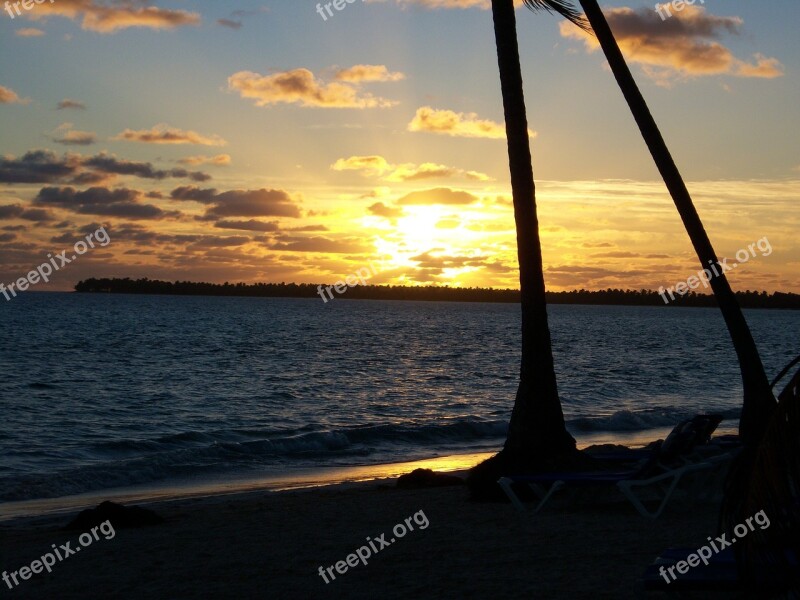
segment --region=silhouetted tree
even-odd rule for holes
[[[495,489],[494,482],[505,471],[530,469],[545,470],[577,454],[575,440],[566,429],[556,381],[546,306],[545,287],[529,138],[518,45],[514,0],[492,0],[493,21],[504,110],[512,194],[516,227],[521,299],[522,351],[519,382],[504,448],[500,453],[473,469],[468,480],[474,497],[491,497]],[[529,7],[558,13],[577,24],[582,25],[579,14],[566,2],[543,0],[525,0]]]
[[[743,406],[740,423],[740,435],[745,444],[757,445],[762,436],[776,401],[771,389],[756,345],[740,307],[725,275],[680,173],[633,77],[605,17],[596,0],[579,0],[581,4],[653,158],[672,197],[703,268],[715,267],[720,274],[711,278],[710,284],[730,333],[740,366],[743,384]]]
[[[556,381],[546,306],[545,288],[531,155],[516,28],[514,0],[493,0],[492,5],[499,71],[505,118],[510,173],[516,230],[521,293],[522,351],[520,378],[504,450],[515,458],[538,460],[544,454],[555,455],[575,450],[575,441],[566,429]],[[577,23],[578,15],[566,2],[542,1],[527,3],[533,7],[554,11]]]

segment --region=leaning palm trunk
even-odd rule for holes
[[[718,267],[719,261],[692,201],[691,197],[641,93],[638,88],[607,22],[596,0],[579,0],[596,35],[615,77],[676,206],[703,268]],[[724,273],[710,279],[711,286],[729,331],[739,362],[743,384],[743,405],[740,423],[740,436],[743,442],[749,446],[757,445],[765,430],[771,413],[775,406],[775,399],[770,388],[759,353],[747,323]]]
[[[786,557],[790,553],[800,557],[800,371],[798,371],[778,397],[778,403],[769,420],[762,442],[755,448],[746,448],[734,465],[726,483],[720,522],[720,533],[731,533],[736,527],[760,512],[769,520],[769,526],[760,528],[747,535],[735,548],[741,583],[755,589],[766,579],[784,582],[787,592],[791,591],[800,598],[800,580],[796,569]]]
[[[516,30],[515,10],[513,0],[492,0],[492,6],[507,137],[512,192],[516,227],[521,293],[522,339],[522,352],[519,387],[517,392],[504,451],[519,458],[539,459],[544,454],[558,454],[575,450],[575,441],[566,429],[558,392],[553,360],[545,297],[545,288],[528,130]]]

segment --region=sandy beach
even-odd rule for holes
[[[464,486],[415,490],[396,489],[394,479],[371,482],[283,492],[258,492],[147,504],[167,521],[160,525],[137,529],[117,529],[112,539],[101,538],[53,567],[52,572],[35,575],[12,590],[3,585],[3,597],[26,598],[355,598],[627,598],[660,597],[643,591],[641,577],[644,569],[665,547],[699,545],[714,529],[718,510],[714,505],[683,507],[677,502],[656,521],[640,517],[622,500],[598,503],[595,496],[559,503],[539,515],[521,515],[509,504],[470,503]],[[3,570],[16,570],[71,539],[74,547],[81,532],[61,530],[74,514],[11,520],[0,525]],[[341,575],[334,566],[367,542],[365,538],[390,540],[394,526],[409,519],[415,529]],[[325,584],[318,567],[334,567],[335,579]]]

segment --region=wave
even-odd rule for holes
[[[604,416],[575,418],[568,421],[566,426],[573,431],[582,432],[632,432],[665,427],[673,427],[680,421],[694,416],[697,412],[684,409],[672,408],[652,408],[643,411],[620,410],[610,415]],[[738,419],[741,409],[727,409],[714,412],[723,416],[723,420]]]
[[[357,464],[406,460],[412,454],[423,456],[440,452],[497,448],[506,436],[508,423],[503,419],[489,420],[465,417],[437,423],[374,424],[330,429],[309,425],[297,429],[273,430],[245,429],[208,432],[181,432],[152,439],[107,441],[82,449],[83,463],[68,470],[31,474],[5,469],[0,474],[0,502],[57,497],[112,488],[223,474],[261,472],[295,466],[323,466],[333,464]],[[574,418],[566,422],[571,432],[628,432],[672,426],[693,413],[671,408],[636,411],[623,410],[604,416]],[[738,417],[738,409],[723,412],[725,419]]]

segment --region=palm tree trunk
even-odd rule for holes
[[[552,455],[575,451],[575,441],[566,429],[556,381],[546,307],[544,279],[529,139],[516,29],[515,10],[512,0],[492,0],[493,17],[506,126],[511,182],[516,227],[521,290],[522,328],[522,354],[519,385],[511,418],[504,452],[519,458],[540,459],[543,454]]]
[[[692,201],[691,197],[641,93],[638,88],[608,24],[596,0],[579,0],[602,48],[615,77],[676,206],[703,268],[719,265],[719,261]],[[743,442],[749,445],[756,445],[764,433],[771,412],[775,406],[775,399],[771,391],[755,342],[734,294],[724,274],[711,278],[710,283],[730,333],[738,358],[742,376],[744,397],[740,425],[740,436]]]

